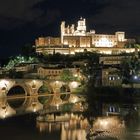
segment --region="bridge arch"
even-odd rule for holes
[[[61,97],[60,98],[64,101],[68,100],[70,97],[70,89],[69,85],[63,84],[60,88],[60,94],[63,94],[59,96]],[[65,95],[65,93],[66,93],[66,94]]]
[[[40,97],[38,99],[41,104],[48,104],[52,101],[54,92],[52,87],[51,86],[47,81],[43,81],[43,82],[42,86],[38,89],[38,95],[40,95]]]
[[[69,92],[70,92],[70,88],[69,85],[65,84],[63,84],[60,88],[60,93]]]
[[[45,81],[44,80],[42,84],[38,89],[38,93],[42,93],[40,92],[44,93],[42,92],[50,93],[54,93],[53,87],[48,83],[50,82]]]
[[[7,92],[6,95],[8,96],[12,96],[12,94],[15,95],[28,95],[28,94],[27,90],[28,91],[27,87],[23,84],[17,84],[13,85]]]
[[[10,97],[14,96],[15,100],[8,100],[8,103],[10,106],[11,107],[15,109],[15,108],[19,108],[25,104],[26,102],[28,93],[26,88],[24,84],[23,85],[19,84],[16,84],[10,88],[6,95],[8,96],[6,97]],[[21,97],[23,98],[20,98]]]

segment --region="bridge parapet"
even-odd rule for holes
[[[49,83],[52,88],[55,94],[56,93],[61,93],[61,90],[64,85],[66,87],[64,88],[68,88],[66,90],[70,91],[68,92],[73,92],[81,83],[76,81],[72,81],[67,83],[63,81],[50,81],[50,83]]]
[[[0,79],[0,97],[2,97],[6,96],[9,90],[13,87],[17,85],[21,86],[25,91],[25,93],[27,93],[29,95],[38,94],[38,89],[43,85],[43,81],[39,80],[29,79]]]
[[[51,81],[46,81],[34,79],[0,79],[0,97],[6,96],[10,89],[15,86],[21,86],[24,90],[26,95],[33,95],[38,94],[39,89],[43,84],[44,83],[48,83],[48,85],[47,85],[51,92],[53,91],[53,93],[58,93],[69,92],[73,92],[80,84],[80,83],[76,81],[72,81],[67,83],[63,81],[55,81],[57,80]]]

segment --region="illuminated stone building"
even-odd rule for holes
[[[126,56],[122,54],[120,55],[108,55],[100,56],[99,59],[99,64],[108,65],[119,65],[123,62],[121,61],[132,58],[131,54],[130,56],[128,55]]]
[[[125,36],[125,32],[119,31],[115,32],[115,34],[96,34],[95,30],[89,30],[91,31],[87,32],[86,22],[86,19],[82,18],[81,17],[77,24],[77,28],[73,23],[70,27],[69,24],[67,27],[65,21],[62,21],[61,24],[60,28],[61,32],[61,36],[59,37],[40,37],[35,41],[36,51],[38,53],[46,52],[51,53],[52,53],[55,48],[56,53],[57,52],[58,52],[66,54],[75,54],[75,52],[82,52],[86,49],[88,49],[88,51],[99,51],[103,54],[105,49],[105,52],[109,50],[109,51],[113,49],[117,50],[119,53],[123,51],[120,49],[124,49],[124,46],[127,43],[133,43],[136,41],[133,39],[126,39]],[[126,52],[133,52],[134,50],[125,49],[125,50],[129,50]]]
[[[58,79],[56,80],[60,79],[60,76],[64,70],[68,70],[72,73],[74,77],[77,77],[82,78],[82,74],[80,73],[80,69],[78,68],[53,68],[43,67],[39,67],[37,70],[38,76],[41,78],[43,78],[47,77],[49,79],[54,79],[52,80],[56,79],[54,80]]]
[[[39,37],[39,38],[35,40],[35,45],[37,46],[41,46],[39,47],[43,46],[47,46],[49,47],[56,46],[60,46],[61,44],[60,38],[58,37]]]
[[[95,30],[90,30],[90,32],[87,32],[86,29],[86,20],[82,18],[78,21],[78,23],[75,31],[75,26],[73,24],[70,26],[65,27],[65,23],[66,22],[62,21],[61,26],[61,43],[70,47],[122,47],[121,43],[122,44],[123,44],[128,40],[126,39],[125,38],[125,32],[116,32],[115,35],[101,34],[97,34],[96,35]]]
[[[108,67],[110,68],[102,69],[102,86],[121,86],[122,82],[122,80],[120,74],[120,70],[119,70],[116,68]]]

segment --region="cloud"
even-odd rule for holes
[[[0,9],[0,28],[5,28],[6,30],[6,28],[10,29],[14,28],[18,26],[20,26],[28,22],[30,22],[34,20],[36,18],[42,14],[43,13],[39,10],[32,7],[39,2],[43,1],[41,0],[1,0]]]
[[[3,16],[11,17],[19,19],[25,19],[30,20],[30,17],[33,16],[33,19],[36,15],[34,13],[35,11],[35,13],[39,12],[31,8],[33,7],[33,6],[39,2],[43,1],[41,0],[1,0],[0,9],[0,15],[5,15]]]
[[[22,45],[29,42],[34,41],[35,38],[41,35],[47,35],[58,36],[61,34],[58,34],[61,20],[65,20],[68,24],[75,23],[81,15],[87,19],[87,25],[90,29],[95,28],[96,31],[102,33],[110,33],[110,32],[114,33],[114,31],[121,30],[134,35],[136,34],[138,35],[140,31],[139,26],[140,19],[139,18],[140,12],[139,8],[140,4],[140,0],[1,0],[0,7],[0,41],[1,55],[10,55],[6,53],[8,47],[12,55],[15,50],[19,50]]]
[[[0,9],[0,29],[4,29],[9,30],[17,28],[21,28],[26,24],[32,23],[33,24],[38,27],[42,27],[50,24],[62,19],[71,19],[76,18],[81,16],[94,15],[101,11],[110,1],[111,0],[1,0]]]
[[[140,22],[139,18],[140,12],[139,8],[140,2],[139,0],[132,0],[134,1],[128,0],[116,0],[118,1],[112,0],[109,5],[104,8],[100,13],[93,17],[90,17],[90,21],[93,23],[107,25],[125,28],[126,29],[134,29],[139,28],[139,22]]]
[[[84,16],[85,17],[89,20],[90,24],[99,24],[111,26],[120,26],[124,27],[137,28],[139,23],[138,16],[139,18],[140,12],[139,8],[140,2],[139,0],[84,0],[1,0],[0,9],[0,29],[10,29],[21,28],[26,24],[34,24],[37,28],[44,27],[47,25],[54,23],[61,20],[61,19],[66,20],[68,20],[67,19],[71,21],[80,17],[80,16]],[[131,25],[135,25],[135,27],[133,26]]]

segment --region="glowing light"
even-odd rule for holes
[[[34,79],[32,82],[32,88],[35,89],[36,87],[36,81]]]
[[[75,81],[71,82],[72,89],[73,88],[77,88],[78,87],[78,83]]]
[[[33,79],[33,85],[37,84],[36,83],[35,79],[34,81]]]
[[[105,47],[111,47],[111,43],[110,42],[107,38],[103,37],[99,40],[98,45],[98,46]]]
[[[64,53],[64,55],[70,54],[68,53]]]
[[[136,76],[132,77],[136,80],[138,79],[138,76],[134,75]]]
[[[9,83],[10,82],[4,79],[0,81],[0,87],[3,87],[1,88],[5,87],[6,88]]]
[[[70,102],[72,103],[76,103],[78,101],[78,97],[73,95],[73,96],[70,97]]]
[[[59,105],[57,103],[56,105],[56,109],[58,110],[59,109]]]
[[[91,129],[95,132],[99,130],[100,132],[100,129],[103,133],[101,134],[104,135],[104,134],[108,136],[114,137],[119,136],[119,137],[121,140],[124,135],[126,131],[125,128],[125,126],[124,121],[120,121],[122,120],[117,117],[99,117],[98,119],[94,121],[93,128]]]
[[[68,42],[66,41],[65,40],[64,45],[68,45]]]
[[[34,112],[36,112],[37,111],[35,107],[33,111]]]
[[[107,128],[108,122],[107,120],[100,120],[100,124],[103,128]]]
[[[71,52],[71,54],[75,54],[75,52]]]
[[[32,103],[33,111],[34,112],[38,111],[36,109],[36,103]]]
[[[76,103],[77,102],[77,98],[74,98],[73,103]]]

